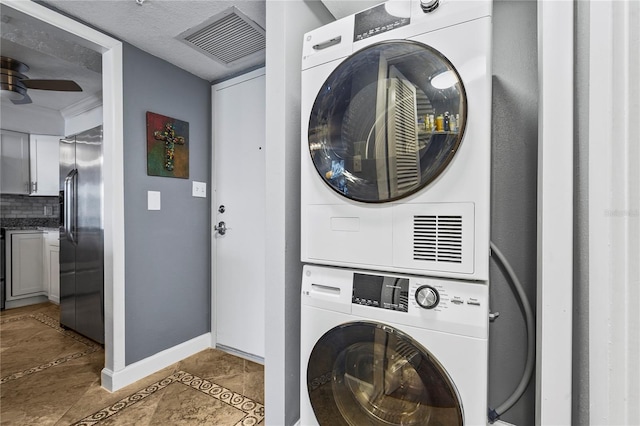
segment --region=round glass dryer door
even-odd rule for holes
[[[428,185],[444,171],[457,152],[464,133],[467,111],[465,91],[459,75],[449,60],[436,50],[426,45],[414,41],[400,40],[379,43],[358,51],[338,66],[323,84],[313,106],[309,122],[308,139],[311,158],[319,174],[330,187],[342,195],[356,201],[378,203],[396,200],[412,194]]]
[[[311,404],[319,424],[328,426],[343,425],[357,426],[366,425],[463,425],[463,411],[458,393],[447,373],[437,360],[423,347],[405,334],[387,325],[370,322],[351,322],[334,328],[324,334],[314,347],[309,360],[307,372],[307,388]]]

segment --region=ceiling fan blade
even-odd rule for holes
[[[32,101],[28,94],[25,93],[22,99],[18,100],[12,100],[12,103],[18,105],[28,104],[32,103]]]
[[[25,79],[21,82],[29,89],[60,91],[81,92],[82,88],[75,82],[71,80],[49,80],[29,79]]]

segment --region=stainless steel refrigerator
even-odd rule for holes
[[[60,140],[60,320],[60,324],[100,343],[104,343],[104,293],[103,226],[102,125],[84,132]]]

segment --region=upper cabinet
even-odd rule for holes
[[[32,135],[30,137],[30,171],[31,181],[30,195],[37,196],[57,196],[59,188],[59,136],[43,135]]]
[[[10,194],[30,194],[29,160],[29,134],[5,130],[1,130],[0,151],[0,192]]]
[[[44,135],[35,135],[5,130],[1,130],[0,157],[1,161],[0,174],[0,192],[7,194],[17,194],[37,196],[57,196],[59,183],[59,142],[60,136]]]

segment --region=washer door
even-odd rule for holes
[[[309,121],[308,136],[309,148],[313,163],[324,181],[339,194],[356,201],[378,203],[396,200],[412,194],[429,184],[441,174],[454,157],[462,140],[466,121],[466,96],[459,74],[448,59],[435,49],[415,41],[399,40],[378,43],[356,52],[339,65],[323,84],[313,106]]]
[[[320,425],[349,425],[353,426],[370,425],[463,425],[462,406],[457,390],[443,367],[428,351],[406,334],[389,326],[372,322],[351,322],[334,328],[323,335],[312,350],[307,368],[307,390],[316,417]]]

